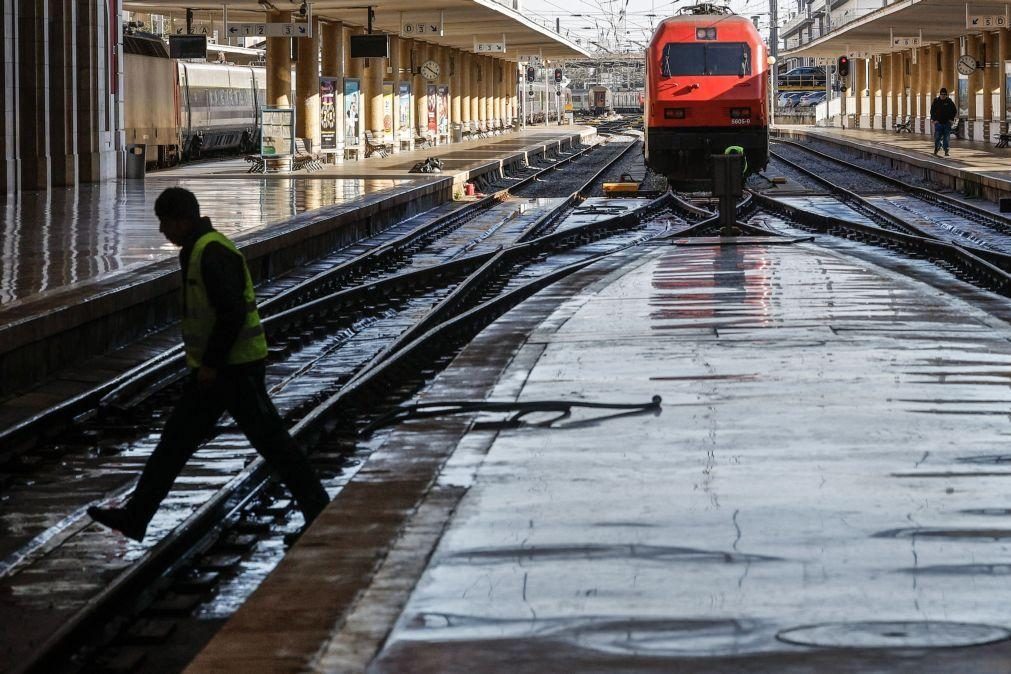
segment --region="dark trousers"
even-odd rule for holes
[[[951,123],[934,122],[934,148],[935,152],[943,147],[946,154],[949,150],[949,141],[952,130]]]
[[[259,363],[221,368],[214,384],[205,388],[198,387],[194,372],[187,380],[183,394],[167,421],[159,443],[148,460],[138,484],[127,506],[131,516],[139,524],[145,525],[150,521],[181,471],[200,443],[210,435],[223,413],[228,411],[250,442],[289,489],[309,523],[322,511],[329,499],[308,461],[288,432],[265,388],[265,364]]]

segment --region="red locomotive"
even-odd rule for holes
[[[672,186],[702,188],[711,182],[711,155],[725,153],[728,148],[743,148],[748,174],[764,169],[768,161],[768,62],[767,49],[753,23],[719,6],[705,4],[681,9],[680,15],[666,19],[657,27],[646,52],[646,117],[644,150],[646,163],[654,172],[667,176]]]

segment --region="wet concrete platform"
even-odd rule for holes
[[[773,128],[772,136],[793,140],[814,140],[829,143],[846,148],[867,157],[877,157],[888,161],[892,167],[915,173],[934,183],[974,196],[979,195],[994,201],[1003,197],[1011,197],[1011,148],[996,148],[993,143],[980,140],[962,140],[951,137],[949,157],[933,155],[933,135],[914,133],[896,133],[892,131],[868,129],[844,129],[832,127],[782,125]]]
[[[20,390],[75,360],[123,344],[172,318],[177,275],[176,250],[161,237],[153,210],[154,199],[168,186],[181,186],[193,190],[217,227],[237,240],[249,260],[254,275],[267,268],[274,276],[301,260],[307,260],[429,208],[450,201],[459,190],[456,182],[482,175],[501,175],[503,166],[514,165],[551,151],[594,140],[594,128],[574,126],[532,130],[420,152],[352,162],[313,173],[267,174],[234,173],[228,166],[246,163],[239,159],[203,163],[149,174],[146,180],[82,186],[76,189],[22,194],[17,202],[5,205],[0,237],[0,381],[0,394]],[[387,168],[390,162],[441,154],[468,154],[467,162],[449,162],[442,174],[412,174]]]
[[[1011,566],[1007,462],[1011,325],[984,309],[994,297],[970,290],[924,263],[904,263],[927,283],[812,244],[662,247],[615,256],[535,296],[485,330],[423,394],[425,401],[472,399],[642,402],[661,394],[664,408],[657,416],[582,411],[552,424],[495,429],[492,416],[419,420],[398,427],[266,581],[191,665],[188,671],[461,672],[1011,672],[1006,585]]]

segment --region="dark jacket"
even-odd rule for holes
[[[217,369],[225,365],[227,356],[245,321],[246,314],[244,260],[217,242],[211,242],[205,246],[201,261],[201,270],[209,301],[215,312],[215,322],[202,361],[206,366]],[[202,218],[199,226],[183,245],[179,255],[184,287],[186,283],[187,267],[194,244],[204,234],[213,229],[209,218]]]
[[[958,113],[955,103],[951,98],[946,98],[936,97],[931,105],[930,112],[930,119],[935,122],[950,123],[957,117]]]

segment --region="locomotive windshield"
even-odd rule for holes
[[[661,60],[661,74],[665,77],[680,75],[731,75],[744,76],[752,74],[751,53],[749,45],[745,43],[668,43],[664,48]]]

